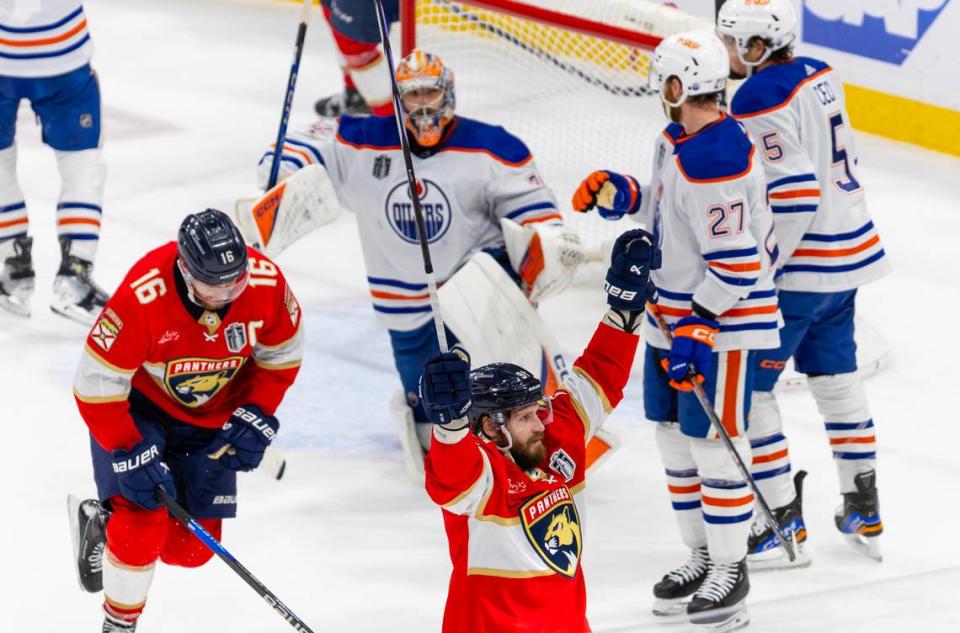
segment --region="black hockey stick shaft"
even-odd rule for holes
[[[751,489],[763,516],[769,526],[774,529],[780,542],[792,563],[796,558],[796,553],[793,541],[783,537],[782,527],[773,514],[768,504],[759,489],[752,475],[734,446],[731,438],[713,407],[703,387],[696,378],[697,373],[695,368],[691,365],[688,372],[688,378],[695,396],[730,455],[745,481]],[[647,303],[647,310],[654,318],[659,329],[668,342],[672,342],[673,336],[667,323],[657,310],[655,304]]]
[[[233,556],[230,552],[167,493],[162,487],[158,485],[156,492],[158,498],[173,516],[188,528],[192,534],[229,566],[240,577],[279,615],[297,631],[304,633],[315,633],[302,621]]]
[[[381,0],[374,0],[384,53],[389,71],[392,90],[393,109],[407,176],[409,192],[414,212],[417,234],[423,261],[432,313],[441,352],[449,351],[445,330],[440,311],[436,280],[426,233],[425,225],[409,143],[403,120],[403,110],[395,73],[395,69],[389,37],[389,26]]]
[[[277,184],[282,153],[284,144],[295,91],[307,28],[312,10],[312,0],[303,0],[303,7],[297,33],[294,51],[294,58],[291,66],[284,98],[283,108],[276,141],[273,159],[268,182],[265,190],[269,190]]]

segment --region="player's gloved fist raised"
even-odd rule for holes
[[[433,355],[426,361],[420,383],[420,394],[426,414],[434,424],[446,425],[467,415],[472,404],[472,396],[470,382],[470,365],[469,356],[459,347],[454,351]]]
[[[160,447],[145,438],[128,450],[120,449],[112,451],[112,468],[117,477],[121,494],[126,499],[146,509],[151,510],[158,508],[161,504],[156,494],[156,487],[161,485],[170,497],[176,498],[175,485],[169,467],[163,462]]]
[[[656,303],[657,291],[650,278],[650,271],[661,267],[661,253],[650,233],[641,229],[634,229],[619,236],[612,249],[610,266],[607,273],[604,286],[607,293],[607,303],[614,309],[634,312],[643,310],[647,301]]]
[[[573,195],[572,204],[573,209],[578,212],[586,212],[596,207],[600,216],[609,220],[618,220],[626,214],[633,214],[639,209],[641,201],[641,191],[637,182],[633,177],[623,175],[607,170],[592,172],[579,186]]]
[[[213,442],[207,447],[206,452],[211,458],[216,459],[226,468],[237,471],[249,471],[258,467],[266,449],[276,436],[279,425],[278,419],[274,416],[263,413],[258,405],[246,404],[236,409]]]
[[[688,379],[691,366],[695,369],[698,382],[702,383],[706,374],[710,371],[712,360],[712,351],[716,335],[719,330],[719,322],[697,316],[689,316],[681,319],[674,325],[673,334],[674,336],[668,359],[663,359],[662,364],[670,379],[670,386],[682,391],[692,391],[692,385]]]

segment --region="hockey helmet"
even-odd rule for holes
[[[720,9],[717,18],[717,31],[722,37],[727,38],[735,45],[739,59],[747,66],[756,66],[763,63],[774,52],[789,46],[794,42],[796,35],[797,17],[792,3],[788,0],[765,0],[761,2],[754,0],[727,0]],[[756,37],[765,40],[768,44],[762,58],[749,63],[744,57],[748,51],[751,40]]]
[[[246,287],[248,279],[248,257],[244,239],[237,228],[225,213],[214,209],[207,209],[203,212],[188,215],[181,224],[178,235],[178,263],[192,300],[201,305],[223,305],[236,299]]]
[[[432,147],[438,144],[447,125],[453,120],[455,107],[454,75],[452,70],[445,66],[439,56],[416,49],[402,59],[396,69],[397,85],[404,113],[406,127],[421,147]],[[408,108],[408,102],[414,99],[414,95],[418,99]]]
[[[729,57],[723,44],[715,32],[710,30],[698,30],[678,33],[664,38],[655,50],[649,76],[649,84],[651,89],[658,92],[662,101],[670,107],[678,107],[690,96],[714,93],[724,90],[729,72]],[[682,91],[678,100],[674,102],[667,99],[665,89],[670,77],[676,77],[682,85]]]
[[[552,420],[552,407],[550,399],[544,396],[543,387],[540,380],[528,371],[514,364],[501,362],[488,364],[472,371],[470,375],[471,381],[472,406],[468,414],[472,430],[476,433],[482,431],[481,422],[483,417],[488,415],[499,428],[505,426],[509,420],[511,412],[529,405],[538,405],[537,414],[543,424],[549,424]]]

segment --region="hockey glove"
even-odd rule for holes
[[[657,299],[657,291],[650,278],[650,271],[661,267],[661,253],[650,233],[641,229],[634,229],[619,236],[614,244],[611,254],[611,263],[606,276],[604,287],[607,293],[607,302],[613,309],[635,312],[643,311],[647,301],[655,303]]]
[[[469,356],[461,349],[457,347],[457,351],[437,354],[429,358],[425,364],[420,383],[420,394],[426,414],[432,423],[445,425],[466,416],[472,405],[472,396],[470,382],[470,365]]]
[[[636,180],[630,176],[626,176],[610,171],[594,171],[579,186],[573,195],[572,204],[573,209],[578,212],[586,212],[595,207],[602,218],[609,220],[618,220],[626,214],[632,214],[639,210],[642,198],[640,188]]]
[[[689,316],[681,319],[674,325],[673,332],[674,336],[668,359],[662,360],[662,365],[670,379],[670,386],[681,391],[691,391],[693,387],[688,378],[692,366],[696,373],[696,381],[703,383],[705,375],[711,370],[712,354],[715,338],[719,330],[718,322],[697,316]]]
[[[274,416],[263,413],[258,405],[246,404],[235,410],[218,435],[206,449],[207,454],[214,459],[218,459],[223,466],[233,471],[249,471],[258,467],[266,449],[276,436],[279,425],[278,419]]]
[[[117,477],[121,494],[126,499],[148,510],[158,509],[162,505],[156,495],[156,487],[161,485],[170,497],[176,498],[176,491],[173,479],[169,469],[163,461],[159,447],[154,443],[144,439],[128,450],[119,449],[112,451],[112,468]]]

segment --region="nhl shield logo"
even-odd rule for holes
[[[245,359],[239,355],[222,359],[196,358],[185,358],[169,361],[166,367],[164,381],[168,393],[181,405],[192,408],[204,405],[227,385],[235,376],[242,366]]]
[[[528,540],[535,551],[550,568],[559,574],[571,578],[576,575],[582,550],[582,541],[579,515],[571,493],[565,485],[538,495],[526,502],[520,509],[521,522]]]
[[[225,330],[225,339],[229,352],[238,353],[247,345],[247,340],[246,329],[242,323],[230,323]]]
[[[389,175],[391,164],[391,158],[385,154],[377,155],[374,160],[372,173],[374,177],[381,180],[385,178]]]

